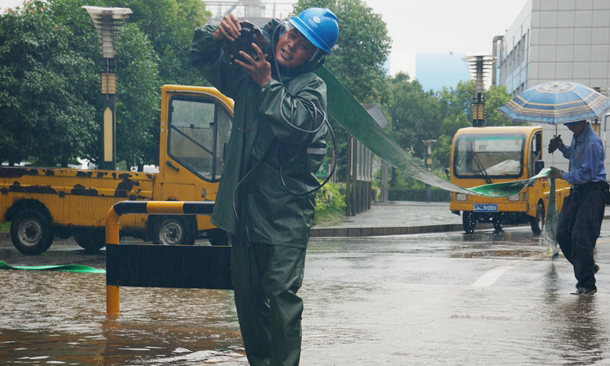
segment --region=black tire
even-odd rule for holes
[[[494,215],[492,219],[492,224],[494,228],[494,234],[499,234],[503,231],[503,227],[504,221],[503,213],[499,213],[495,215]]]
[[[78,245],[82,248],[89,253],[96,252],[103,248],[106,244],[105,237],[105,233],[103,230],[87,229],[82,229],[75,232],[74,238]]]
[[[545,224],[545,214],[544,205],[542,201],[539,201],[537,205],[536,212],[536,217],[531,218],[530,223],[532,231],[534,235],[539,235],[541,234]]]
[[[476,226],[476,220],[475,216],[473,212],[465,211],[462,213],[463,228],[466,234],[470,234],[473,233]]]
[[[195,238],[195,230],[192,221],[194,220],[181,216],[161,216],[156,218],[153,227],[153,233],[152,240],[154,244],[171,245],[180,245],[178,244],[190,245],[194,244]]]
[[[211,245],[216,246],[228,246],[228,235],[224,230],[218,229],[213,229],[210,234],[209,239]]]
[[[12,220],[10,229],[11,239],[15,248],[24,254],[31,255],[38,255],[46,251],[51,245],[53,241],[54,235],[51,228],[51,221],[48,215],[36,209],[25,209],[17,214]]]

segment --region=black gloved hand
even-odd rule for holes
[[[550,167],[551,170],[548,176],[549,178],[560,179],[561,179],[563,172],[563,171],[555,167]]]
[[[562,135],[560,135],[551,139],[548,146],[548,152],[551,153],[552,153],[559,148],[563,147],[563,143],[560,137]]]

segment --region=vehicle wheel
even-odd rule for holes
[[[38,255],[46,251],[52,244],[54,235],[51,229],[51,222],[48,216],[35,209],[26,209],[17,214],[11,223],[10,232],[12,241],[17,250],[24,254],[33,255]]]
[[[466,234],[470,234],[473,233],[476,225],[476,218],[473,212],[465,211],[464,210],[462,217],[463,224],[463,228]]]
[[[153,229],[153,244],[172,245],[184,244],[189,245],[194,244],[195,234],[192,223],[187,217],[173,216],[160,216],[155,221]]]
[[[104,230],[86,229],[76,231],[74,238],[78,245],[86,251],[87,253],[96,252],[98,251],[106,245]]]
[[[503,219],[501,216],[497,215],[498,216],[494,216],[492,223],[494,228],[494,234],[497,234],[495,235],[502,233],[503,229]]]
[[[531,219],[530,223],[532,231],[534,235],[540,235],[542,232],[542,228],[543,230],[545,222],[544,211],[544,204],[541,202],[539,202],[536,209],[536,217]]]
[[[210,234],[209,239],[211,245],[216,246],[227,246],[228,244],[228,235],[224,230],[218,229],[213,229]]]

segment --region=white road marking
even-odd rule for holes
[[[527,262],[529,260],[516,260],[518,261],[513,261],[503,265],[495,268],[487,272],[480,277],[476,282],[471,285],[471,287],[479,287],[479,288],[491,286],[495,281],[505,273],[511,269],[520,265]]]

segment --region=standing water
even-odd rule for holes
[[[156,364],[209,364],[233,360],[237,362],[244,359],[236,313],[234,309],[232,291],[217,290],[121,287],[121,316],[106,316],[106,275],[81,273],[2,270],[0,274],[0,286],[2,293],[0,303],[0,361],[4,364],[58,364],[77,365]]]

